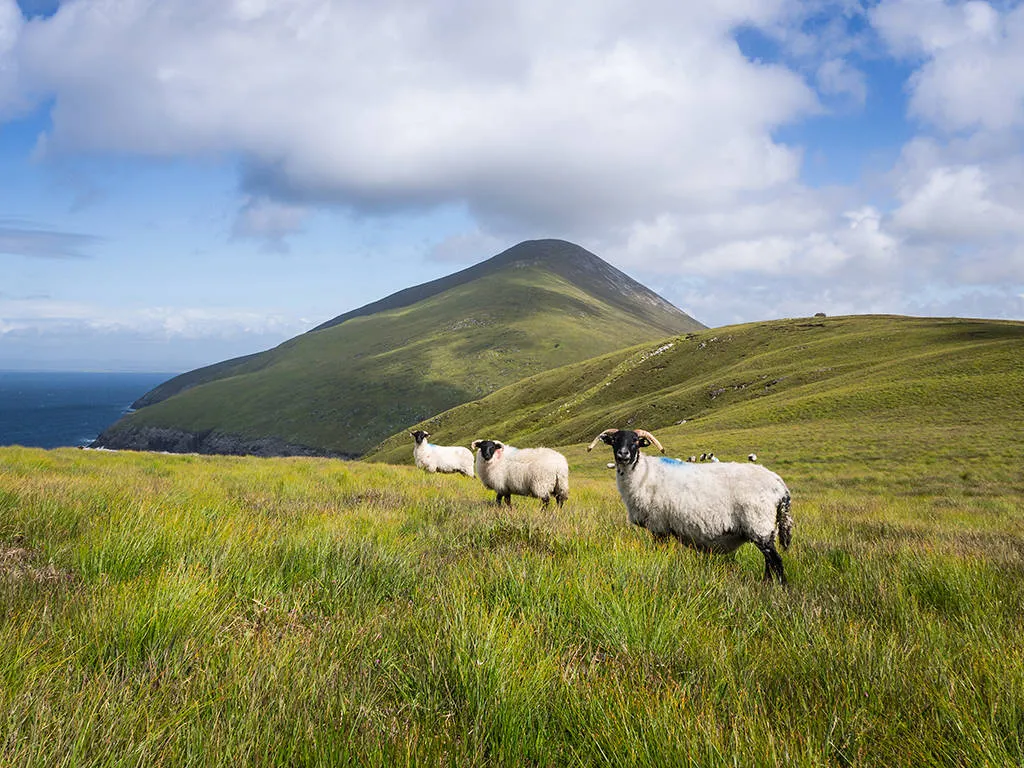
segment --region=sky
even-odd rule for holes
[[[1024,7],[1018,2],[705,0],[374,0],[0,0],[0,369],[181,371],[271,347],[346,311],[483,260],[523,240],[554,237],[576,242],[623,270],[708,326],[815,314],[883,313],[1024,319]]]

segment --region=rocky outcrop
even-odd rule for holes
[[[353,459],[357,456],[330,452],[308,446],[290,443],[276,437],[251,437],[227,434],[210,430],[202,432],[193,432],[172,428],[141,426],[123,426],[106,430],[88,447],[118,450],[152,451],[175,453],[192,453],[214,455],[251,455],[264,457],[281,456],[320,456],[332,458]]]

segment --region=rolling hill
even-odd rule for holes
[[[751,451],[776,464],[796,454],[863,465],[866,471],[878,462],[902,462],[904,454],[962,461],[965,443],[973,459],[1018,450],[1018,426],[1024,415],[1024,323],[1008,321],[872,316],[843,317],[778,320],[704,330],[639,345],[529,377],[480,399],[427,419],[417,426],[433,432],[439,442],[467,444],[475,438],[498,438],[520,446],[545,445],[564,446],[572,464],[604,467],[595,457],[585,458],[585,446],[602,428],[631,426],[655,431],[672,456],[683,457],[713,450],[724,459],[742,459]],[[371,461],[408,462],[410,452],[406,435],[394,435],[366,455]]]
[[[136,410],[105,431],[94,444],[99,447],[220,453],[360,455],[392,433],[447,409],[485,396],[521,378],[638,343],[703,328],[701,324],[593,254],[564,240],[526,241],[490,259],[453,275],[405,290],[335,318],[266,352],[230,360],[175,377],[138,400]]]

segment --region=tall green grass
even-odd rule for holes
[[[733,559],[697,554],[628,526],[604,457],[570,447],[572,493],[566,508],[546,511],[523,499],[512,510],[495,508],[477,480],[424,474],[412,468],[314,459],[217,458],[60,450],[0,449],[0,764],[14,766],[463,765],[1018,765],[1024,762],[1024,549],[1019,461],[990,447],[996,458],[933,461],[925,450],[897,462],[867,462],[857,454],[822,466],[813,447],[790,452],[782,471],[794,493],[795,545],[783,556],[790,587],[763,586],[761,555],[746,546]]]

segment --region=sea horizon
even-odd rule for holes
[[[83,447],[94,441],[100,433],[130,411],[132,403],[159,384],[178,374],[166,372],[0,369],[0,445],[19,445],[38,448]]]

